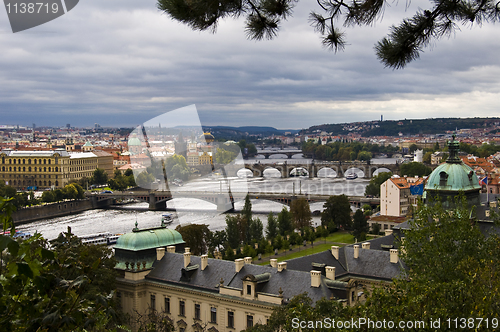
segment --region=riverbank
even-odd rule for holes
[[[83,212],[94,209],[102,208],[110,205],[110,199],[106,199],[98,201],[93,198],[86,198],[88,199],[74,200],[70,200],[34,206],[24,208],[14,212],[12,218],[15,225],[30,223],[35,221],[52,218],[62,217]]]

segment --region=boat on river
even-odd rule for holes
[[[16,239],[18,238],[23,240],[31,237],[31,233],[29,232],[25,232],[16,230],[15,234],[12,237]],[[0,232],[1,235],[11,236],[11,232],[7,230],[8,231],[4,231]]]
[[[161,222],[162,220],[162,224],[171,224],[173,222],[174,218],[173,214],[171,213],[166,213],[168,214],[163,214],[162,217]]]
[[[117,239],[123,234],[112,234],[108,232],[103,232],[105,233],[92,234],[88,235],[80,236],[80,240],[81,239],[83,244],[92,244],[97,245],[102,244],[109,245],[116,244]]]
[[[348,174],[345,176],[346,180],[353,180],[358,178],[357,174],[355,173],[350,173],[352,174]]]

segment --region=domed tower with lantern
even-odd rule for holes
[[[480,206],[480,193],[481,187],[477,176],[473,170],[460,159],[459,154],[459,143],[453,134],[453,140],[448,142],[449,156],[445,163],[438,166],[429,176],[424,189],[425,190],[423,198],[427,202],[433,202],[440,200],[445,208],[451,208],[454,202],[454,198],[462,192],[465,196],[470,207],[473,205]]]

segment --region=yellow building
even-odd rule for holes
[[[3,150],[0,154],[0,180],[2,180],[8,185],[20,190],[55,188],[61,188],[73,180],[78,180],[84,177],[91,177],[96,168],[104,169],[108,173],[108,177],[113,175],[113,158],[111,154],[104,152],[69,153],[64,149],[57,149],[50,151],[23,151]]]
[[[54,151],[21,151],[3,150],[0,154],[1,161],[0,176],[0,180],[2,180],[8,185],[21,190],[26,190],[30,187],[32,188],[36,187],[41,189],[50,187],[61,188],[67,183],[67,178],[65,175],[69,173],[69,161],[70,157],[68,153],[65,149],[58,149]]]

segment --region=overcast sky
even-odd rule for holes
[[[419,59],[402,70],[387,69],[377,60],[373,48],[374,44],[388,32],[388,27],[420,8],[428,7],[427,1],[413,1],[405,13],[404,2],[386,8],[383,20],[374,26],[345,28],[348,45],[343,52],[336,54],[321,47],[320,38],[307,23],[308,12],[318,9],[315,1],[300,1],[294,11],[294,17],[282,23],[278,38],[271,41],[250,41],[245,38],[243,19],[222,21],[215,33],[193,31],[158,11],[155,0],[82,0],[75,8],[63,16],[41,26],[13,34],[4,8],[0,9],[0,124],[45,125],[62,126],[69,122],[72,126],[135,126],[163,113],[192,104],[196,105],[202,125],[271,126],[282,129],[302,129],[316,124],[376,120],[382,115],[387,119],[446,117],[500,116],[500,42],[498,25],[485,24],[481,27],[464,27],[449,39],[445,38],[426,50]]]

